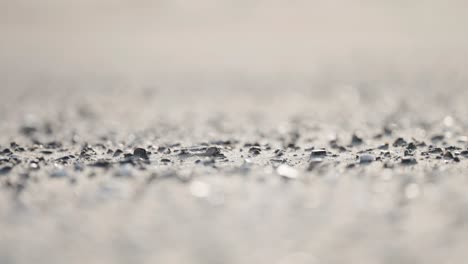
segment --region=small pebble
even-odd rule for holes
[[[147,160],[149,159],[148,155],[146,150],[142,148],[136,148],[133,153],[133,155],[142,159]]]
[[[359,162],[362,164],[367,164],[372,162],[376,160],[375,156],[371,154],[364,154],[359,157]]]

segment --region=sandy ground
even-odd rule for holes
[[[85,1],[0,1],[0,264],[53,263],[389,263],[465,263],[467,258],[468,216],[467,170],[468,160],[468,117],[466,6],[464,1],[301,1],[211,1]]]
[[[173,90],[111,88],[107,89],[27,89],[5,90],[8,100],[2,103],[0,174],[0,257],[1,263],[162,263],[460,263],[466,259],[468,204],[466,192],[467,144],[467,122],[463,119],[465,90],[448,89],[447,101],[441,101],[436,89],[428,90],[425,101],[418,100],[418,90],[354,86],[325,89],[254,89],[244,82],[245,90]]]

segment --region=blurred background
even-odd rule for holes
[[[153,84],[156,80],[161,83],[184,85],[184,81],[215,82],[220,86],[226,86],[233,79],[255,82],[255,87],[268,85],[268,81],[294,81],[290,88],[302,85],[304,81],[319,80],[348,82],[367,81],[396,82],[449,79],[453,82],[465,77],[468,38],[465,27],[468,21],[466,1],[456,0],[403,1],[335,0],[320,1],[288,0],[202,0],[198,1],[176,0],[140,0],[136,1],[118,0],[73,1],[69,0],[0,0],[0,21],[1,39],[0,54],[3,89],[18,80],[41,78],[70,79],[119,78],[137,86]],[[196,85],[189,84],[194,90]]]
[[[149,116],[172,116],[195,112],[236,114],[246,111],[277,119],[283,114],[285,120],[296,114],[314,113],[317,119],[349,120],[349,113],[353,113],[354,123],[371,119],[381,120],[395,111],[415,112],[428,118],[442,118],[448,114],[465,116],[464,98],[468,97],[467,80],[468,36],[465,28],[468,23],[467,2],[459,0],[397,1],[337,0],[317,1],[293,0],[207,0],[193,1],[181,0],[137,1],[115,0],[76,1],[66,0],[0,0],[0,60],[1,118],[11,120],[29,113],[63,112],[71,107],[91,109],[107,120],[113,120],[121,124],[125,116],[127,122],[146,123]]]

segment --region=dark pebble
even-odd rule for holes
[[[378,149],[383,150],[388,150],[389,148],[389,144],[387,143],[384,144],[379,146]]]
[[[123,154],[123,151],[121,149],[117,149],[113,154],[113,157],[117,157]]]
[[[4,175],[8,173],[12,170],[12,167],[10,166],[3,166],[5,167],[1,167],[0,170],[0,175]]]
[[[398,138],[394,141],[393,146],[394,147],[403,147],[407,145],[406,139],[405,141],[404,139],[400,137],[401,138]]]
[[[112,165],[112,163],[106,160],[99,160],[91,164],[92,167],[107,168],[111,167]]]
[[[446,153],[445,151],[444,158],[447,159],[454,159],[454,154],[453,156],[452,152],[448,151]]]
[[[322,157],[327,155],[327,153],[325,149],[314,149],[316,150],[312,150],[310,156],[311,157]]]
[[[413,142],[410,142],[407,146],[407,148],[406,146],[407,150],[413,151],[417,149],[416,143],[415,145]]]
[[[0,154],[5,155],[11,155],[12,153],[12,151],[10,149],[6,148],[0,152]]]
[[[428,152],[431,154],[438,154],[443,153],[443,152],[442,148],[430,148]]]
[[[215,147],[211,147],[207,148],[205,152],[204,151],[203,156],[214,157],[222,155],[220,149],[221,148]]]
[[[436,143],[437,142],[443,141],[445,137],[443,136],[445,135],[435,135],[431,137],[431,141]]]
[[[408,165],[410,165],[417,164],[417,160],[415,158],[411,157],[403,157],[401,160],[401,164]]]
[[[261,153],[261,149],[258,147],[252,147],[249,149],[249,153],[255,156],[259,155]]]
[[[147,160],[149,159],[148,155],[146,150],[142,148],[136,148],[133,153],[133,155],[142,159]]]
[[[363,143],[363,139],[358,136],[355,134],[353,134],[352,137],[351,141],[351,145],[361,145]]]
[[[376,160],[375,156],[371,154],[364,154],[359,157],[359,162],[362,164],[367,164],[372,162]]]

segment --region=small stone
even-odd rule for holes
[[[325,149],[314,149],[315,150],[312,150],[310,155],[311,159],[313,157],[322,157],[327,155],[327,153]]]
[[[204,156],[212,157],[222,155],[220,149],[221,148],[215,147],[208,147],[203,155]]]
[[[454,159],[454,155],[449,151],[446,151],[443,157],[446,159]]]
[[[12,151],[10,149],[6,148],[0,152],[1,155],[11,155],[12,153]]]
[[[403,147],[407,145],[406,139],[405,141],[404,139],[400,137],[401,138],[397,138],[393,144],[393,147]]]
[[[429,151],[430,154],[439,154],[443,153],[443,149],[441,148],[430,148]]]
[[[276,170],[277,174],[287,179],[295,179],[299,176],[299,172],[295,169],[285,164],[283,164],[279,166],[278,167]]]
[[[123,155],[123,151],[121,149],[117,149],[113,154],[113,157],[117,157],[121,155],[122,153]]]
[[[0,175],[4,175],[8,173],[12,170],[12,167],[10,166],[3,166],[5,167],[1,167],[0,170]]]
[[[363,143],[363,139],[358,136],[355,134],[353,134],[352,137],[351,141],[351,145],[361,145]]]
[[[364,154],[359,157],[359,158],[360,163],[363,164],[367,164],[372,162],[376,160],[375,156],[371,154]]]
[[[255,156],[259,155],[261,153],[261,149],[258,147],[252,147],[249,149],[249,153]]]
[[[431,137],[431,141],[434,142],[439,142],[444,140],[445,138],[445,136],[443,135],[435,135]]]
[[[407,150],[413,151],[417,149],[416,143],[415,145],[413,142],[410,142],[407,146],[407,148],[406,146]]]
[[[90,165],[93,167],[106,168],[108,168],[112,166],[112,165],[109,161],[105,160],[99,160]]]
[[[417,160],[415,158],[411,157],[403,157],[401,160],[401,164],[406,165],[412,165],[417,164]]]
[[[383,150],[388,150],[389,148],[389,144],[387,143],[384,144],[379,146],[378,149]]]
[[[149,159],[148,155],[146,150],[142,148],[136,148],[133,153],[133,155],[142,159],[147,160]]]
[[[164,159],[159,160],[164,163],[168,163],[172,161],[171,160],[166,158],[162,158]]]

